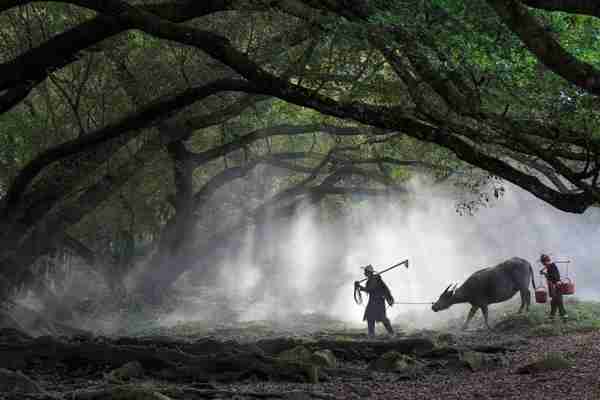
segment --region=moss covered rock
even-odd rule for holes
[[[501,367],[505,367],[509,365],[509,360],[505,355],[501,354],[488,354],[480,352],[474,351],[465,351],[460,354],[460,359],[468,369],[475,371],[485,368]]]
[[[108,379],[113,382],[119,382],[128,381],[133,378],[141,378],[144,374],[144,370],[141,364],[137,361],[133,361],[127,363],[120,367],[110,372]]]
[[[391,351],[384,354],[370,364],[371,369],[382,372],[397,372],[406,373],[421,367],[421,363],[412,357],[395,351]]]
[[[306,347],[302,346],[297,346],[279,353],[277,357],[282,360],[287,361],[297,362],[304,363],[311,363],[313,354]]]
[[[331,350],[326,349],[324,350],[315,351],[312,355],[311,360],[313,364],[324,367],[335,368],[337,365],[337,360],[335,356]]]
[[[532,374],[555,370],[566,369],[571,367],[572,363],[559,354],[549,354],[541,359],[532,363],[519,367],[516,372],[519,374]]]
[[[279,364],[279,368],[286,368],[291,365],[295,368],[299,367],[304,370],[304,375],[309,383],[318,383],[319,379],[319,364],[315,362],[315,357],[313,353],[305,347],[300,345],[282,352],[278,354],[277,358],[280,360]]]

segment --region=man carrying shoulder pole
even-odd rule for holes
[[[364,273],[366,277],[366,282],[364,286],[359,283],[362,281],[355,281],[355,299],[358,303],[362,300],[359,292],[363,291],[369,294],[369,299],[365,311],[363,319],[367,321],[368,327],[368,334],[371,338],[375,336],[375,322],[382,322],[389,334],[394,334],[393,329],[389,320],[386,315],[385,301],[391,306],[394,304],[394,299],[389,289],[380,276],[381,273],[400,265],[404,264],[408,267],[407,260],[375,275],[373,265],[367,265],[364,269]]]

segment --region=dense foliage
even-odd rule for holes
[[[0,2],[0,138],[1,232],[0,276],[13,287],[40,281],[33,265],[44,257],[69,250],[104,272],[116,292],[137,257],[151,257],[143,293],[156,293],[157,282],[172,282],[202,254],[207,267],[222,248],[231,247],[249,225],[259,228],[268,218],[287,218],[304,204],[330,205],[364,196],[407,194],[405,183],[417,172],[430,176],[433,184],[452,180],[473,195],[463,200],[461,211],[502,192],[501,179],[512,182],[559,209],[579,214],[600,201],[597,96],[600,91],[598,40],[600,25],[597,8],[585,1],[491,0],[473,3],[451,0],[330,0],[241,0],[134,2],[120,0],[45,2],[10,0]]]

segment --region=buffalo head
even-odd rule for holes
[[[450,284],[443,292],[440,296],[438,300],[432,305],[432,310],[435,312],[447,309],[453,304],[452,299],[455,290],[457,285],[455,284],[451,290],[452,284]]]

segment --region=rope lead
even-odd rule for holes
[[[360,289],[357,285],[355,285],[354,290],[354,298],[355,302],[359,305],[362,305],[363,301],[362,296]]]

